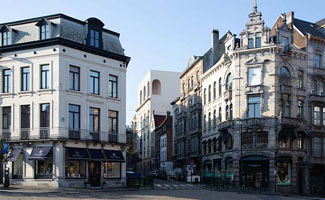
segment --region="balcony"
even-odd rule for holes
[[[265,125],[266,123],[266,119],[264,118],[251,118],[247,119],[241,120],[242,127],[253,128],[257,128]]]
[[[281,93],[292,94],[293,90],[293,87],[291,86],[285,85],[281,85],[280,87],[280,91]]]
[[[279,123],[284,126],[295,127],[299,126],[304,127],[306,127],[307,123],[305,120],[296,118],[286,117],[282,117],[278,119]]]
[[[232,90],[228,90],[224,92],[224,97],[225,101],[231,100],[232,98]]]
[[[325,96],[314,94],[310,94],[309,100],[312,102],[319,102],[324,103],[325,101]]]
[[[79,129],[81,130],[74,130],[66,128],[59,128],[41,127],[43,128],[31,129],[26,129],[6,130],[2,132],[2,137],[9,141],[33,140],[66,140],[85,141],[89,141],[105,143],[126,143],[126,134],[117,133],[99,132],[94,132],[87,130]]]
[[[226,129],[227,128],[232,126],[234,124],[232,123],[233,121],[228,120],[226,121],[220,122],[218,126],[218,130]]]
[[[319,75],[324,76],[325,74],[325,68],[315,67],[313,67],[313,71],[315,75]]]
[[[263,86],[261,85],[255,85],[253,86],[248,86],[247,85],[245,94],[262,94],[263,92]]]

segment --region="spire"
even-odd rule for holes
[[[253,11],[256,12],[257,12],[257,2],[258,1],[254,0],[254,4]]]

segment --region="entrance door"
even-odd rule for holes
[[[100,186],[101,179],[101,162],[99,161],[90,161],[88,167],[88,173],[89,171],[88,178],[89,176],[88,180],[91,187],[96,187]]]
[[[244,161],[243,166],[243,177],[241,178],[244,178],[243,182],[245,186],[245,187],[254,188],[264,188],[268,187],[269,180],[269,176],[268,161]]]

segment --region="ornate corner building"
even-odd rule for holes
[[[325,113],[324,102],[324,77],[325,73],[324,56],[324,20],[314,23],[307,22],[294,18],[294,12],[280,15],[273,27],[269,28],[264,25],[261,12],[257,11],[256,2],[253,11],[249,16],[249,20],[246,24],[246,29],[239,34],[239,38],[228,31],[219,42],[222,47],[222,55],[216,63],[201,76],[202,89],[202,102],[203,106],[202,117],[202,169],[203,177],[207,179],[211,177],[222,179],[245,187],[256,188],[270,188],[274,191],[294,193],[322,193],[324,189],[324,130],[323,126]]]

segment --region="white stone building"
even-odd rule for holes
[[[160,125],[167,111],[171,111],[171,107],[170,103],[175,97],[179,95],[179,77],[180,73],[167,71],[150,70],[138,86],[138,106],[136,112],[138,143],[138,152],[141,154],[142,162],[139,163],[140,166],[138,168],[142,173],[147,174],[152,168],[154,160],[154,139],[155,141],[154,132],[155,128]]]
[[[0,45],[1,109],[0,109],[2,137],[10,143],[11,152],[8,156],[8,165],[12,184],[20,183],[26,185],[47,185],[51,187],[101,187],[120,186],[124,184],[126,175],[125,162],[126,70],[130,58],[126,56],[119,40],[119,33],[106,29],[100,20],[93,18],[83,21],[61,14],[52,15],[19,21],[0,24],[0,33],[1,41]]]

